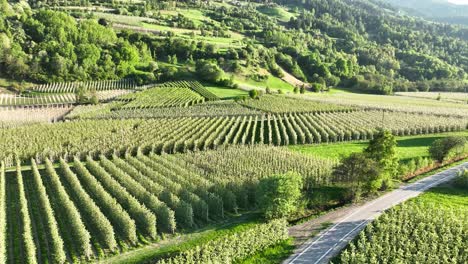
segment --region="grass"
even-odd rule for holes
[[[123,253],[104,260],[98,263],[115,264],[132,264],[143,263],[147,261],[158,259],[170,256],[179,252],[185,251],[218,238],[247,230],[260,222],[260,215],[255,213],[241,215],[242,216],[227,220],[223,223],[209,226],[195,232],[163,241],[160,243],[152,244],[138,249]]]
[[[439,205],[444,207],[463,208],[468,208],[468,189],[465,189],[453,186],[453,183],[448,183],[441,186],[433,188],[428,191],[416,199],[425,202],[433,202]]]
[[[463,136],[468,137],[468,131],[463,131],[461,132],[446,133],[415,136],[397,137],[397,153],[401,161],[402,160],[407,160],[421,156],[423,157],[428,155],[427,149],[435,140],[449,136]],[[288,148],[295,151],[298,151],[305,154],[315,155],[321,157],[338,159],[343,156],[347,156],[355,152],[359,152],[366,148],[369,142],[370,141],[362,141],[358,142],[353,142],[339,143],[315,145],[307,145],[289,146]]]
[[[261,88],[264,89],[267,87],[271,89],[272,90],[282,90],[286,92],[293,92],[294,90],[294,86],[286,82],[279,78],[269,75],[268,79],[267,80],[258,82],[254,80],[248,78],[242,79],[238,79],[237,82],[241,85],[243,84],[248,86]]]
[[[280,243],[266,249],[242,261],[238,262],[240,264],[273,264],[280,263],[289,256],[293,253],[294,249],[293,239],[291,238]]]
[[[290,20],[294,15],[290,13],[286,10],[283,8],[278,6],[274,7],[268,6],[267,5],[257,6],[257,11],[261,12],[262,13],[271,17],[275,17],[276,18],[282,22],[289,22]]]
[[[205,88],[214,94],[218,97],[222,99],[230,99],[242,96],[248,96],[248,92],[241,90],[237,89],[220,87],[214,86],[205,86]]]

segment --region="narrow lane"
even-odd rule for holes
[[[386,210],[409,199],[417,196],[426,190],[455,178],[458,172],[464,168],[468,168],[468,161],[457,166],[425,178],[414,183],[403,186],[376,199],[368,202],[356,208],[347,215],[334,222],[334,225],[324,230],[316,236],[305,243],[291,256],[283,263],[290,264],[296,264],[305,263],[312,264],[327,263],[343,249],[368,223],[376,218]]]

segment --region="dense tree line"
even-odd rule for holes
[[[311,0],[292,0],[258,1],[262,6],[246,2],[235,5],[217,5],[209,1],[178,1],[148,0],[143,3],[124,3],[108,1],[99,1],[100,6],[109,7],[112,13],[150,18],[156,24],[194,30],[199,36],[229,37],[230,31],[238,32],[244,35],[243,45],[222,49],[213,44],[194,39],[195,33],[183,38],[171,31],[158,35],[149,35],[126,31],[116,34],[107,21],[99,21],[89,12],[70,12],[77,20],[63,13],[40,10],[35,12],[23,7],[21,15],[14,16],[12,12],[2,12],[0,19],[0,59],[3,73],[17,78],[25,77],[38,81],[55,81],[85,79],[106,79],[137,76],[139,80],[151,81],[155,79],[166,80],[185,78],[190,71],[197,77],[199,72],[195,70],[198,61],[209,62],[214,67],[213,76],[203,76],[204,81],[217,81],[230,86],[229,78],[220,78],[224,71],[236,74],[245,69],[266,68],[273,76],[283,77],[280,67],[300,80],[311,83],[320,90],[333,86],[348,87],[362,92],[387,94],[397,91],[465,91],[468,87],[468,31],[466,27],[429,22],[421,19],[399,15],[396,9],[386,4],[370,0],[333,0],[329,1]],[[171,17],[160,11],[188,7],[197,9],[213,20],[200,24],[181,13]],[[261,8],[280,8],[283,3],[292,15],[290,20],[281,22],[274,17],[261,13]],[[46,6],[69,5],[93,6],[94,2],[70,1],[66,3],[35,1],[30,4],[36,7]],[[260,80],[266,76],[252,75],[251,79]],[[168,64],[156,64],[153,60],[168,62]],[[13,35],[20,40],[13,42]],[[189,67],[175,67],[182,64]]]
[[[148,47],[142,42],[135,41],[131,43],[128,39],[117,35],[111,28],[100,25],[97,21],[84,19],[78,21],[66,13],[48,10],[33,11],[28,7],[12,9],[10,5],[5,2],[0,5],[0,75],[20,80],[27,79],[38,82],[53,82],[100,79],[114,79],[128,77],[138,77],[151,78],[152,72],[147,68],[152,59]]]

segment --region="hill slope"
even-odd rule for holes
[[[468,5],[459,5],[451,3],[446,0],[383,0],[389,3],[402,8],[410,14],[420,16],[437,21],[444,22],[460,24],[468,25]]]
[[[36,1],[29,6],[24,2],[10,4],[15,12],[6,12],[10,7],[5,1],[0,7],[0,66],[0,76],[8,76],[18,80],[45,82],[129,78],[142,82],[188,79],[196,79],[221,86],[235,86],[234,82],[278,90],[284,83],[272,81],[285,76],[283,70],[303,82],[312,83],[315,90],[325,90],[329,87],[339,86],[365,92],[390,94],[395,91],[464,91],[468,86],[468,27],[433,23],[414,17],[404,16],[386,3],[363,0],[306,0],[276,0],[267,4],[238,1],[225,3],[213,2],[194,3],[190,1],[155,1],[148,5],[104,1],[100,7],[80,6],[79,2],[67,3],[74,6],[51,7],[46,1]]]

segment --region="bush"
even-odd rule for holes
[[[380,166],[378,162],[369,158],[363,153],[352,153],[350,156],[343,158],[339,165],[334,168],[333,175],[333,182],[342,183],[348,185],[350,193],[350,198],[354,200],[358,200],[363,192],[366,193],[375,191],[380,188],[381,183],[380,179],[381,171]]]
[[[452,137],[447,137],[439,140],[435,140],[429,148],[429,152],[432,158],[438,162],[442,162],[449,157],[450,157],[452,152],[456,151],[456,154],[460,154],[464,152],[464,148],[466,144],[466,137],[460,137],[450,136]]]
[[[317,93],[321,91],[322,89],[322,84],[317,83],[313,83],[315,84],[312,84],[312,91]]]
[[[459,187],[460,188],[468,188],[468,169],[464,169],[463,171],[460,171],[456,179],[455,180],[455,186]]]
[[[200,60],[196,62],[196,72],[197,74],[202,80],[215,83],[219,81],[222,77],[224,73],[222,69],[217,65],[208,61],[204,60]]]
[[[258,90],[252,89],[254,90],[250,90],[249,93],[250,98],[254,99],[258,99],[259,98],[259,94]]]
[[[266,219],[274,219],[287,217],[296,211],[298,202],[301,196],[302,182],[302,178],[299,174],[293,173],[288,173],[286,174],[274,175],[270,177],[261,179],[257,191],[258,204]]]

